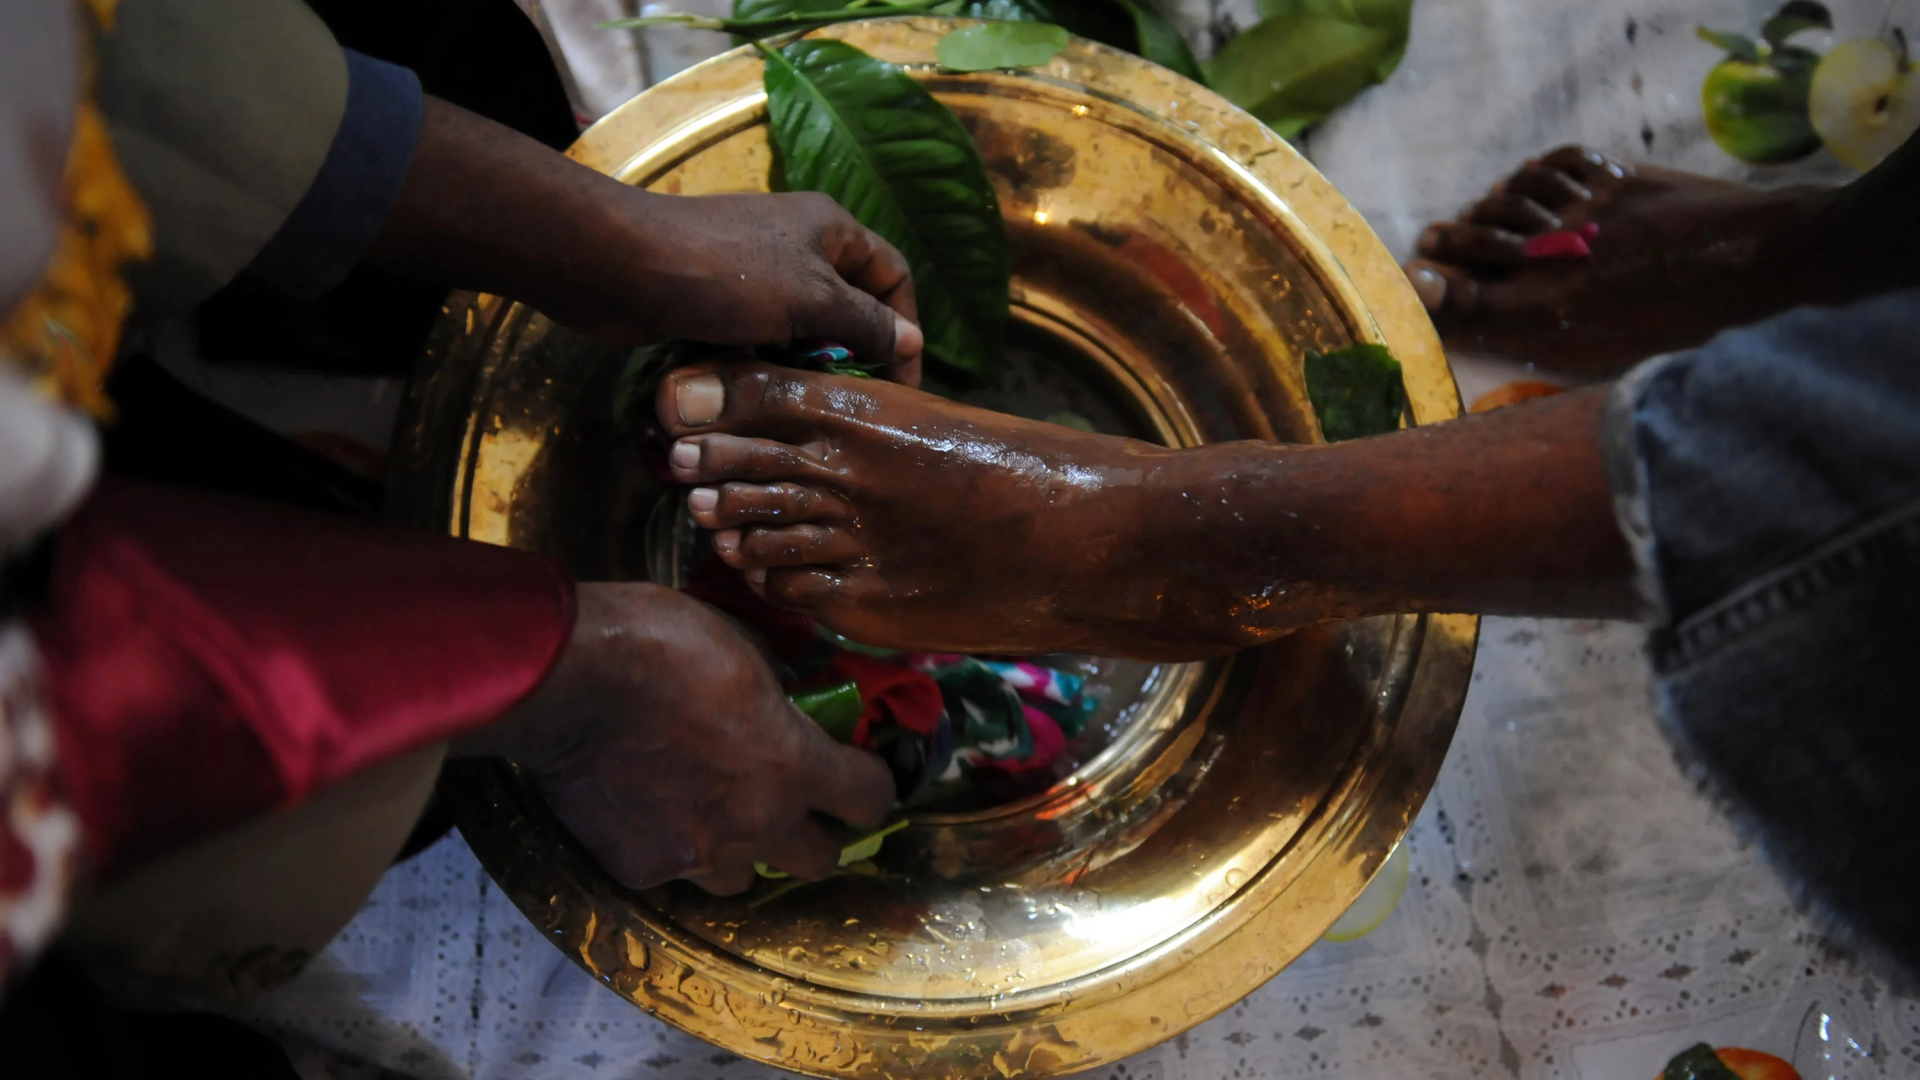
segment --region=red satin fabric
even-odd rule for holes
[[[396,530],[353,519],[197,493],[108,481],[61,532],[50,603],[35,624],[55,711],[61,783],[85,822],[96,866],[147,854],[279,804],[290,804],[379,760],[471,729],[499,715],[539,683],[568,641],[574,615],[572,582],[554,563],[536,554]]]

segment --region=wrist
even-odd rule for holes
[[[599,718],[599,705],[629,693],[656,666],[647,659],[661,644],[643,630],[651,622],[646,613],[663,603],[688,602],[678,593],[650,583],[586,583],[576,585],[576,613],[569,641],[546,677],[518,702],[489,723],[459,736],[449,743],[449,757],[500,757],[538,772],[568,760],[587,739]],[[604,663],[615,650],[619,653],[618,663]],[[638,664],[634,660],[636,651],[643,654]]]

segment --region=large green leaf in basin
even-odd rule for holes
[[[799,39],[778,50],[762,46],[771,133],[788,189],[820,191],[833,197],[855,217],[899,248],[911,264],[929,358],[964,376],[982,377],[995,366],[1008,315],[1008,245],[996,198],[977,148],[960,122],[899,66],[883,62],[842,41]]]

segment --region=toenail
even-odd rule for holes
[[[676,468],[683,469],[692,469],[698,466],[701,456],[700,446],[692,442],[683,440],[675,443],[670,452],[670,464]]]
[[[746,572],[745,577],[750,584],[757,586],[764,586],[767,578],[767,570],[763,568],[756,568]]]
[[[716,552],[722,556],[730,556],[737,552],[741,543],[741,532],[737,529],[727,529],[714,533],[713,542]]]
[[[696,513],[707,513],[713,511],[717,505],[718,499],[718,490],[706,487],[699,487],[692,490],[688,496],[688,507]]]
[[[718,376],[705,374],[676,380],[675,397],[677,411],[682,422],[691,425],[706,425],[719,418],[723,409],[725,399],[724,388]]]
[[[1409,273],[1409,278],[1424,307],[1431,311],[1437,311],[1444,304],[1448,289],[1448,283],[1444,276],[1430,267],[1415,267]]]

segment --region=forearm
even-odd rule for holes
[[[646,209],[658,197],[638,192],[504,126],[436,98],[426,98],[420,137],[401,193],[365,260],[372,267],[437,283],[505,295],[543,306],[587,298],[633,276],[633,265],[652,256]]]
[[[1452,611],[1550,616],[1625,617],[1636,611],[1631,558],[1614,518],[1599,439],[1607,389],[1595,388],[1497,412],[1323,448],[1234,443],[1174,455],[1158,474],[1141,516],[1148,530],[1138,558],[1165,582],[1165,598],[1149,636],[1162,642],[1203,641],[1214,651],[1258,643],[1304,623],[1393,612]]]
[[[440,284],[480,290],[528,303],[559,323],[610,342],[633,344],[681,337],[715,344],[758,345],[815,337],[833,340],[874,361],[917,366],[921,335],[908,320],[915,311],[906,259],[830,199],[816,194],[679,196],[647,192],[598,173],[514,131],[431,97],[425,103],[421,135],[398,199],[367,256],[371,266]]]

